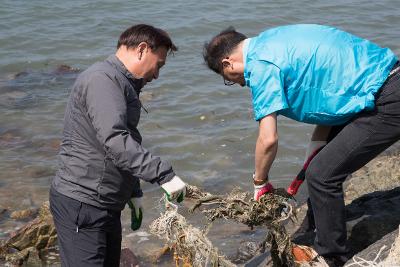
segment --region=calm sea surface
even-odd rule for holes
[[[280,25],[299,23],[315,23],[332,25],[391,48],[396,54],[400,55],[400,0],[360,1],[325,1],[319,0],[297,1],[293,0],[277,1],[158,1],[60,1],[40,0],[30,1],[0,0],[0,208],[15,210],[39,206],[44,201],[48,199],[49,184],[57,168],[58,143],[62,133],[63,115],[69,92],[77,74],[57,71],[58,66],[67,65],[82,70],[113,53],[120,33],[132,24],[143,23],[153,24],[168,31],[180,50],[169,58],[158,79],[144,88],[144,104],[150,113],[142,113],[140,129],[144,138],[144,145],[154,153],[171,162],[176,172],[188,183],[198,185],[213,193],[226,193],[236,186],[251,192],[251,174],[254,168],[254,150],[258,125],[252,118],[252,110],[249,89],[236,86],[225,87],[220,77],[209,71],[203,63],[201,54],[203,43],[224,28],[232,25],[250,37],[267,28]],[[308,125],[296,123],[282,117],[279,121],[280,148],[270,175],[275,187],[286,187],[301,166],[311,129]],[[161,193],[157,187],[149,184],[143,184],[145,195],[145,210],[144,225],[139,232],[130,232],[128,210],[124,210],[122,220],[127,243],[146,265],[163,242],[149,235],[147,225],[159,215],[158,203]],[[214,243],[228,256],[234,256],[240,241],[263,237],[263,230],[250,231],[245,227],[231,223],[215,223],[209,235]],[[24,224],[2,215],[0,219],[0,239],[7,237],[10,232]],[[199,227],[201,217],[189,216],[190,221]],[[305,197],[305,186],[299,197],[302,201]]]

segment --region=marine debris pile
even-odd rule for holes
[[[284,189],[277,189],[272,193],[266,194],[258,201],[254,201],[248,193],[235,189],[227,195],[213,195],[203,191],[197,187],[188,185],[187,190],[187,198],[194,200],[195,204],[190,209],[191,212],[198,210],[203,213],[210,222],[223,218],[244,224],[250,227],[259,226],[264,226],[269,230],[265,239],[260,245],[259,251],[262,252],[269,247],[274,266],[296,266],[292,251],[292,244],[284,226],[284,222],[295,217],[292,206],[289,202],[291,198]],[[207,231],[202,231],[195,227],[187,223],[186,219],[178,213],[177,207],[173,204],[167,203],[171,206],[158,218],[151,223],[150,228],[150,232],[158,237],[167,241],[167,245],[174,251],[174,255],[177,266],[181,261],[184,266],[236,266],[220,254],[207,237]]]

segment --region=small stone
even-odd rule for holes
[[[38,235],[47,235],[45,234],[49,233],[50,225],[44,224],[40,226],[38,230]]]
[[[27,248],[32,247],[33,244],[36,243],[37,237],[37,228],[29,228],[31,229],[27,229],[25,233],[19,238],[13,242],[12,246],[21,250]],[[17,234],[18,234],[18,232],[14,233]],[[14,234],[13,232],[12,236]]]
[[[41,235],[36,239],[38,239],[35,245],[35,248],[38,250],[40,250],[46,247],[48,243],[49,237],[48,235]]]
[[[48,242],[47,246],[48,248],[55,247],[57,244],[57,237],[55,234],[54,236],[50,236],[49,240],[48,238]]]
[[[55,70],[54,69],[54,74],[59,75],[63,74],[76,73],[80,71],[80,69],[78,68],[74,68],[70,66],[65,64],[60,64],[62,65],[57,66]]]
[[[135,254],[128,248],[124,248],[121,250],[120,265],[122,267],[134,267],[139,266],[139,261]]]
[[[60,147],[61,142],[60,139],[53,139],[49,141],[48,144],[51,149],[58,150]]]
[[[27,209],[25,210],[15,211],[11,213],[10,217],[15,220],[27,219],[28,218],[33,217],[37,214],[38,210],[36,209]]]

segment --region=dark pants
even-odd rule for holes
[[[395,142],[400,139],[400,72],[388,78],[376,96],[376,106],[374,110],[360,113],[349,123],[343,127],[334,127],[334,137],[317,155],[312,161],[306,172],[306,179],[308,183],[309,194],[315,222],[316,230],[315,249],[321,255],[328,257],[341,257],[345,259],[347,251],[346,242],[345,208],[342,184],[349,175],[363,166]]]
[[[51,187],[50,192],[50,206],[57,232],[62,267],[81,267],[86,266],[91,267],[104,266],[108,267],[119,266],[122,234],[121,233],[120,211],[112,211],[98,208],[67,197],[59,193]]]

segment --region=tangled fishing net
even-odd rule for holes
[[[219,255],[218,250],[214,248],[210,240],[206,237],[206,233],[198,229],[187,223],[186,219],[178,213],[176,208],[172,207],[170,210],[165,212],[150,225],[150,231],[160,238],[168,240],[168,246],[174,250],[174,257],[177,267],[182,260],[184,266],[236,266],[222,256]]]
[[[290,238],[283,224],[286,220],[290,219],[294,216],[292,206],[288,203],[291,197],[282,189],[275,190],[274,193],[265,194],[259,201],[255,201],[250,197],[248,193],[235,189],[230,193],[226,195],[214,195],[201,191],[198,187],[187,185],[187,198],[194,200],[195,204],[190,209],[191,213],[199,209],[210,222],[220,218],[233,220],[251,227],[256,226],[264,226],[268,228],[268,233],[265,239],[260,245],[259,251],[262,252],[269,246],[274,267],[275,266],[295,266]],[[179,214],[175,205],[171,204],[171,208],[168,209],[150,225],[150,232],[160,238],[167,240],[167,245],[175,251],[175,259],[178,265],[181,259],[185,266],[236,266],[220,254],[217,250],[206,236],[206,231],[202,231],[187,223],[186,219]]]

